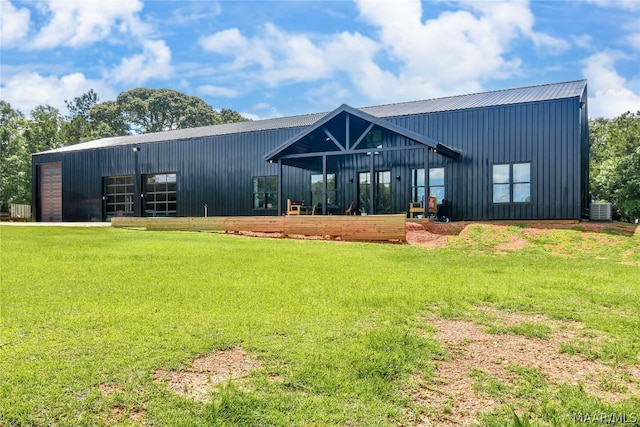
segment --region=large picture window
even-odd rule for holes
[[[435,196],[437,203],[441,203],[446,198],[445,187],[445,169],[446,168],[442,167],[437,168],[429,168],[429,196]]]
[[[274,176],[259,176],[253,177],[252,189],[253,193],[253,209],[275,209],[277,206],[278,193],[277,192],[277,176],[273,175]]]
[[[511,164],[494,164],[492,177],[493,181],[493,203],[499,204],[502,203],[525,203],[531,201],[530,186],[531,182],[530,163],[515,163]]]
[[[176,207],[177,185],[177,180],[176,173],[164,173],[162,174],[151,174],[145,176],[144,198],[145,202],[145,216],[176,216],[177,211]]]

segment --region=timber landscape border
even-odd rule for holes
[[[300,235],[309,236],[319,236],[348,241],[397,241],[406,242],[406,216],[402,214],[395,215],[337,216],[290,216],[268,217],[264,216],[240,217],[175,217],[159,218],[120,217],[112,218],[111,223],[112,227],[129,228],[140,228],[157,231],[207,231],[233,233],[247,232],[260,233],[276,233],[284,237]]]

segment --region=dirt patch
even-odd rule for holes
[[[193,360],[188,368],[178,371],[172,371],[158,370],[154,372],[155,381],[164,382],[173,392],[206,403],[209,399],[209,390],[216,384],[232,379],[238,379],[247,377],[251,370],[261,367],[260,362],[249,357],[241,347],[233,347],[226,350],[220,350]]]
[[[110,396],[116,393],[123,392],[126,390],[121,385],[115,384],[104,384],[104,383],[98,385],[98,390],[99,388],[100,392],[106,396]]]
[[[110,412],[105,421],[107,425],[115,425],[124,424],[126,419],[126,424],[139,424],[144,418],[146,414],[145,410],[139,408],[127,409],[123,406],[117,405],[112,408]]]
[[[447,237],[448,236],[427,231],[425,227],[424,223],[414,222],[406,222],[406,237],[407,243],[418,246],[425,247],[430,247],[430,248],[446,246],[447,242]]]
[[[616,369],[599,362],[559,353],[559,345],[575,338],[583,327],[579,323],[553,321],[545,316],[506,313],[493,309],[486,309],[488,315],[496,317],[498,322],[505,325],[516,325],[522,323],[543,323],[555,330],[550,339],[538,339],[512,334],[492,334],[485,332],[484,327],[467,320],[428,319],[430,324],[436,328],[435,338],[445,345],[451,356],[451,360],[441,361],[436,367],[435,384],[427,383],[416,376],[420,390],[412,396],[415,402],[428,406],[431,410],[423,416],[417,425],[441,425],[445,426],[472,425],[476,422],[478,413],[491,411],[512,399],[511,394],[498,395],[489,393],[476,385],[479,377],[501,383],[508,390],[514,390],[518,376],[517,371],[519,367],[533,368],[542,375],[546,384],[556,386],[562,383],[582,384],[586,392],[608,403],[615,403],[640,393],[639,380],[640,366],[621,367]],[[605,385],[617,384],[613,389]]]

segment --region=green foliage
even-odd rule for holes
[[[615,212],[622,220],[629,221],[640,217],[640,111],[634,113],[628,112],[611,120],[601,118],[590,121],[591,159],[591,191],[594,199],[611,202]]]
[[[168,89],[158,89],[138,88],[121,93],[117,98],[116,102],[125,121],[134,133],[146,133],[234,122],[246,120],[235,111],[224,109],[219,113],[214,110],[207,104],[199,98]]]
[[[30,200],[31,167],[28,146],[24,134],[27,123],[23,115],[18,111],[12,109],[9,103],[0,100],[0,211],[8,211],[10,203],[24,203]]]

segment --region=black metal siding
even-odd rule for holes
[[[461,158],[452,160],[423,149],[385,153],[376,159],[376,170],[391,170],[394,212],[406,211],[410,196],[411,168],[445,166],[446,172],[447,214],[453,219],[459,220],[580,218],[588,201],[588,152],[586,108],[581,108],[580,99],[576,98],[388,118],[393,123],[435,139],[462,152]],[[205,203],[211,216],[252,215],[276,215],[278,210],[254,210],[252,200],[252,176],[277,175],[279,166],[264,161],[264,155],[299,133],[304,127],[290,128],[139,144],[139,153],[132,151],[133,145],[109,147],[62,153],[47,153],[33,156],[34,174],[37,164],[62,161],[63,181],[63,220],[68,221],[103,220],[102,183],[105,176],[135,174],[137,155],[139,177],[154,173],[176,172],[178,177],[177,212],[178,216],[203,216]],[[531,203],[492,204],[492,164],[531,162]],[[329,172],[336,172],[339,200],[344,207],[357,198],[357,173],[369,170],[369,160],[363,156],[338,158],[328,157]],[[310,200],[310,171],[284,166],[283,171],[283,205],[287,198]],[[395,144],[407,144],[399,136]]]

